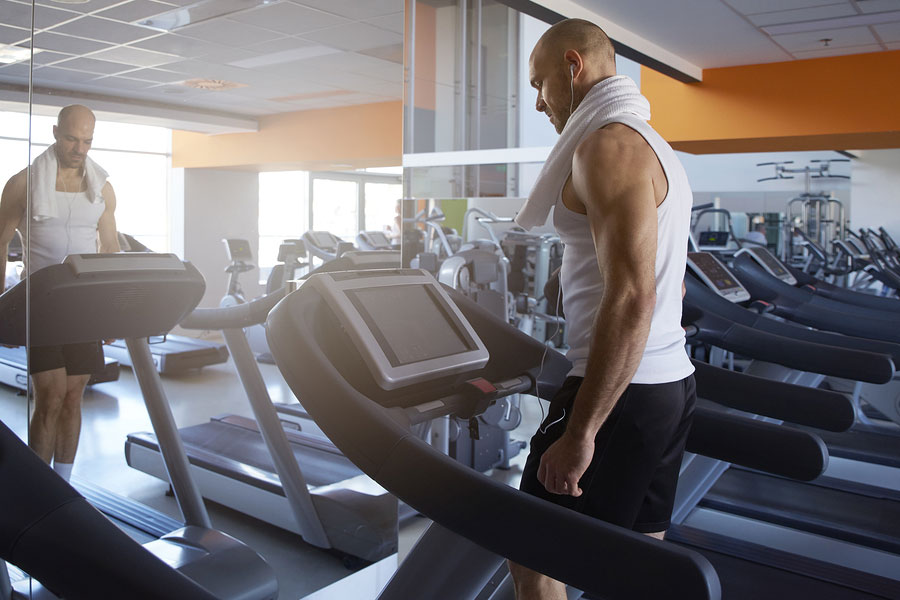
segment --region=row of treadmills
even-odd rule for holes
[[[435,286],[427,275],[393,268],[398,259],[385,253],[349,253],[287,297],[283,290],[234,308],[198,310],[180,323],[186,328],[222,329],[257,420],[222,419],[220,441],[256,438],[258,450],[235,469],[260,483],[224,484],[227,469],[211,447],[190,456],[190,473],[206,497],[240,497],[239,487],[263,489],[241,503],[261,506],[311,543],[371,561],[395,552],[398,515],[419,511],[436,522],[382,593],[381,598],[508,598],[510,591],[501,556],[538,568],[585,591],[587,597],[620,598],[663,596],[691,598],[745,597],[900,598],[900,432],[894,364],[900,358],[895,299],[853,295],[814,281],[815,290],[789,283],[796,275],[761,248],[738,253],[732,270],[705,252],[690,254],[684,317],[690,343],[753,359],[742,374],[695,361],[700,398],[679,485],[672,527],[664,544],[596,522],[520,494],[442,456],[421,440],[416,428],[436,417],[470,421],[508,394],[538,391],[549,394],[567,369],[564,358],[488,315],[464,298]],[[268,320],[269,345],[280,369],[305,410],[275,410],[243,334],[243,327]],[[130,435],[127,452],[131,464],[156,462],[147,444]],[[853,391],[849,397],[822,388],[842,382]],[[409,322],[412,314],[428,328],[384,326]],[[189,429],[179,435],[189,446],[193,435]],[[215,493],[217,485],[235,486]]]

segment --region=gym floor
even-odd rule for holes
[[[145,504],[176,519],[181,518],[174,498],[166,495],[168,484],[129,467],[124,459],[124,443],[128,433],[152,430],[136,380],[129,368],[121,368],[119,381],[95,385],[86,391],[82,412],[83,424],[73,476]],[[339,558],[307,544],[295,535],[212,502],[207,502],[213,526],[247,543],[267,559],[276,571],[281,590],[280,598],[288,600],[300,599],[350,574]],[[207,422],[211,416],[229,413],[253,416],[230,359],[225,363],[162,378],[177,425],[181,427]],[[0,385],[0,419],[24,439],[26,433],[27,403],[24,394],[15,389]],[[541,419],[541,408],[534,397],[522,397],[523,422],[511,437],[522,440],[528,440]],[[293,402],[294,397],[274,365],[259,364],[270,394],[274,402]],[[401,525],[399,545],[401,560],[428,525],[429,520],[419,517]],[[525,456],[524,450],[513,461],[513,467],[507,471],[495,470],[490,476],[517,486]]]

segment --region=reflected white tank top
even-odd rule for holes
[[[59,215],[39,221],[32,220],[30,226],[30,246],[26,234],[25,216],[18,226],[27,249],[26,266],[28,273],[61,262],[68,254],[97,253],[97,228],[98,222],[105,208],[105,201],[89,202],[86,192],[70,193],[54,190]]]
[[[657,155],[668,181],[668,193],[657,209],[658,233],[655,270],[656,280],[656,301],[647,342],[641,361],[631,383],[651,384],[678,381],[693,373],[694,369],[685,351],[685,335],[681,326],[682,304],[682,283],[685,271],[691,208],[693,201],[687,175],[671,147],[643,120],[625,116],[616,120],[641,134]],[[584,377],[595,315],[603,293],[603,281],[596,258],[596,252],[586,216],[564,207],[560,193],[554,209],[554,224],[565,246],[561,272],[561,285],[570,349],[566,356],[574,365],[569,375]]]

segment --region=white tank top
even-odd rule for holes
[[[90,202],[85,192],[69,193],[61,191],[53,191],[58,208],[58,216],[38,221],[32,220],[30,226],[30,245],[26,235],[26,224],[24,215],[19,227],[27,251],[26,258],[26,268],[29,273],[51,265],[58,264],[69,254],[97,253],[97,228],[98,222],[105,208],[105,201]]]
[[[682,304],[682,283],[685,272],[691,208],[693,200],[687,176],[671,147],[643,120],[625,116],[615,120],[637,131],[646,140],[658,157],[668,181],[668,193],[657,209],[658,233],[655,270],[656,301],[647,342],[641,361],[631,383],[652,384],[678,381],[693,373],[694,369],[684,348],[685,336],[681,326]],[[596,251],[586,216],[564,207],[561,193],[554,208],[554,224],[565,246],[560,277],[570,349],[566,357],[574,364],[569,375],[584,377],[595,315],[603,293],[603,283],[596,257]]]

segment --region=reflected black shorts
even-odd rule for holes
[[[82,375],[102,372],[105,366],[102,344],[98,342],[93,342],[56,346],[45,346],[31,347],[29,357],[29,373],[36,373],[65,367],[67,375]]]
[[[550,494],[537,479],[541,456],[563,433],[582,379],[578,377],[569,377],[551,402],[548,415],[532,439],[520,487],[523,491],[596,518],[642,533],[652,533],[666,530],[669,526],[682,457],[696,400],[694,379],[692,375],[680,381],[662,384],[632,384],[628,386],[596,436],[594,458],[579,484],[584,493],[579,497]]]

